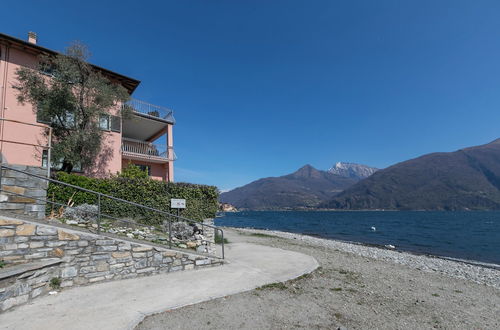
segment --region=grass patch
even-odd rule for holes
[[[55,277],[51,279],[49,284],[52,289],[59,289],[61,284],[61,279],[57,277]]]
[[[360,279],[360,274],[355,272],[343,269],[333,269],[336,271],[340,274],[345,276],[345,279],[352,282],[358,282]]]
[[[285,290],[288,288],[284,283],[280,282],[277,282],[273,283],[267,284],[257,288],[256,290],[274,289]]]
[[[338,292],[344,290],[340,287],[336,287],[338,288],[330,288],[330,291]]]
[[[220,235],[219,231],[216,231],[215,234],[214,240],[216,244],[222,244],[223,241],[224,244],[228,244],[229,242],[226,238],[222,239],[222,235]]]
[[[262,233],[252,233],[248,235],[251,236],[256,237],[267,238],[272,238],[276,236],[274,236]]]
[[[4,261],[2,260],[0,260],[0,268],[2,268],[6,265]]]
[[[454,290],[455,293],[463,293],[463,291],[459,290]]]
[[[437,297],[441,296],[437,293],[433,293],[432,296]]]
[[[291,283],[292,283],[305,279],[312,277],[312,273],[306,273],[308,274],[304,274],[294,279],[287,281]]]

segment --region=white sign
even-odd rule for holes
[[[171,199],[171,208],[181,209],[185,209],[186,207],[186,200],[184,199]]]

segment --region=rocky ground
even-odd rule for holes
[[[167,228],[163,228],[159,225],[155,226],[142,225],[133,219],[123,219],[119,221],[109,218],[102,218],[100,221],[100,228],[102,232],[109,233],[134,239],[143,240],[159,244],[168,245],[169,239]],[[204,226],[200,223],[196,225],[178,221],[172,223],[172,246],[184,249],[192,249],[200,253],[205,253],[211,251],[210,242],[203,234]],[[49,219],[61,222],[67,225],[75,226],[86,229],[92,232],[96,231],[98,227],[97,222],[97,217],[98,211],[96,205],[84,204],[73,207],[61,208],[56,212],[51,212]]]
[[[371,247],[320,239],[293,234],[250,230],[227,230],[226,234],[232,242],[247,241],[297,251],[314,256],[322,266],[311,274],[283,283],[275,283],[255,290],[157,314],[146,318],[136,329],[286,329],[293,328],[316,329],[335,329],[342,327],[349,329],[500,329],[500,271],[442,259],[419,256]]]

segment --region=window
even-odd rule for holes
[[[102,130],[117,132],[121,132],[121,118],[122,117],[105,114],[99,116],[99,128]]]
[[[102,131],[103,130],[109,131],[110,129],[110,116],[106,114],[99,116],[99,127]]]
[[[36,118],[37,122],[47,124],[54,124],[57,126],[61,124],[57,118],[57,117],[51,117],[43,113],[41,109],[41,105],[38,105],[37,108],[36,114]],[[61,120],[63,124],[66,128],[73,128],[76,126],[75,117],[74,113],[70,112],[67,111],[61,118]]]
[[[63,160],[62,158],[57,161],[57,162],[53,160],[51,162],[51,169],[55,170],[59,170],[62,168]],[[43,150],[42,155],[42,168],[47,168],[48,160],[48,150]],[[78,163],[73,166],[72,172],[83,172],[82,167],[80,163]]]
[[[51,121],[49,117],[42,113],[43,112],[37,109],[36,115],[36,119],[38,123],[49,124],[51,123]]]
[[[50,77],[54,77],[55,75],[55,68],[53,64],[47,63],[42,63],[40,66],[39,70],[41,73]]]
[[[73,113],[66,111],[65,115],[62,119],[65,127],[75,127],[75,117],[74,113]]]
[[[42,155],[42,166],[40,167],[44,168],[47,168],[48,158],[48,150],[43,150]]]
[[[50,124],[51,122],[51,121],[50,117],[43,113],[42,104],[40,103],[38,103],[36,109],[36,118],[37,122],[46,124]]]
[[[151,166],[149,165],[142,165],[138,164],[135,166],[137,166],[143,171],[147,171],[149,177],[150,175],[151,177]]]

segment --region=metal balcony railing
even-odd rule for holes
[[[155,143],[150,142],[137,140],[128,138],[122,138],[122,152],[125,154],[139,156],[143,158],[163,160],[172,161],[176,160],[176,156],[173,147],[168,147],[164,144],[153,142]]]
[[[131,99],[123,106],[129,107],[135,112],[145,115],[162,119],[169,119],[173,120],[173,110],[168,108],[155,105],[142,101],[135,99]]]

